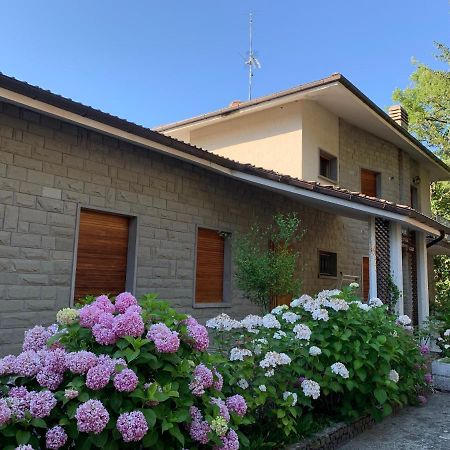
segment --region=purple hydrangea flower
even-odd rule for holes
[[[127,292],[124,292],[116,296],[115,303],[114,303],[116,311],[123,314],[130,306],[137,305],[137,301],[136,299],[131,293]]]
[[[82,432],[98,434],[101,433],[106,426],[109,420],[109,414],[100,400],[89,400],[78,406],[75,416],[78,430]]]
[[[135,337],[139,337],[143,334],[145,330],[145,326],[142,318],[139,313],[132,312],[130,313],[120,314],[115,317],[112,325],[112,329],[118,337],[131,336]]]
[[[121,434],[124,442],[135,442],[139,441],[143,439],[148,430],[148,425],[144,415],[141,411],[132,411],[134,412],[124,413],[120,414],[117,420],[116,426],[118,430]]]
[[[15,365],[16,356],[12,355],[8,355],[0,359],[0,376],[13,374]]]
[[[199,396],[204,394],[206,388],[210,388],[213,384],[213,375],[212,371],[203,364],[198,364],[194,370],[193,379],[189,385],[189,387],[194,395]]]
[[[48,416],[53,408],[57,405],[57,401],[53,394],[50,391],[46,390],[32,394],[30,402],[30,412],[33,417],[43,418]]]
[[[101,345],[111,345],[115,344],[118,339],[117,335],[112,328],[112,326],[104,326],[99,323],[93,326],[92,331],[94,337],[97,343]]]
[[[219,437],[222,441],[222,445],[220,447],[218,446],[214,446],[213,449],[216,450],[238,450],[239,448],[239,439],[237,434],[233,429],[229,430],[226,436]]]
[[[203,417],[201,411],[195,406],[191,406],[190,409],[190,415],[192,420],[195,421],[199,421],[203,420]]]
[[[22,399],[29,400],[30,393],[27,389],[27,388],[23,386],[18,386],[20,387],[12,387],[9,391],[8,395],[10,396],[8,397],[20,398]]]
[[[107,385],[110,380],[111,373],[110,368],[106,365],[102,364],[98,364],[98,365],[89,369],[86,375],[86,386],[90,389],[94,390],[98,390],[102,389]]]
[[[421,354],[426,355],[424,354],[428,354],[430,353],[430,349],[429,346],[425,344],[421,344],[419,348],[420,348],[420,350]]]
[[[128,307],[125,311],[125,314],[130,313],[135,313],[140,314],[142,311],[142,307],[137,304],[136,305],[132,305]]]
[[[35,376],[41,368],[41,360],[37,352],[33,350],[29,350],[21,353],[16,357],[14,364],[14,373],[22,376],[31,377]]]
[[[46,436],[46,448],[56,450],[64,446],[66,442],[68,437],[64,429],[60,426],[55,426],[47,431]]]
[[[92,328],[98,321],[100,317],[105,311],[92,304],[88,305],[82,307],[79,311],[79,322],[80,326],[87,328]]]
[[[111,313],[111,314],[115,312],[115,307],[113,303],[110,300],[107,295],[101,295],[96,298],[96,300],[91,304],[94,306],[98,308],[107,313]]]
[[[209,440],[208,434],[211,430],[210,426],[207,421],[191,421],[189,432],[192,439],[202,444],[207,444]]]
[[[212,399],[211,397],[211,404],[215,405],[219,407],[219,415],[223,417],[227,422],[230,420],[230,416],[228,408],[226,403],[222,399],[213,397]]]
[[[72,373],[79,374],[83,374],[87,372],[90,368],[94,367],[97,363],[97,357],[94,353],[82,350],[84,351],[73,352],[66,354],[66,363],[67,367]]]
[[[213,388],[219,391],[221,391],[223,387],[223,376],[215,369],[217,368],[213,368],[212,372],[213,372],[214,379],[213,384]]]
[[[119,365],[126,367],[127,367],[127,365],[126,361],[122,358],[113,359],[108,355],[99,355],[98,360],[98,364],[100,364],[108,367],[109,370],[111,375],[116,371],[116,366]]]
[[[35,392],[31,392],[29,396],[25,398],[15,397],[8,397],[5,399],[8,407],[10,408],[11,413],[11,417],[16,418],[14,419],[20,420],[24,419],[26,412],[29,411],[31,395]]]
[[[120,373],[116,374],[114,378],[114,385],[118,392],[131,392],[136,389],[138,382],[138,378],[134,371],[130,369],[123,369]]]
[[[164,323],[158,323],[151,326],[148,332],[146,338],[155,343],[156,350],[161,353],[175,353],[179,349],[180,341],[178,337],[178,333],[169,329]]]
[[[54,334],[48,329],[42,326],[36,326],[31,329],[27,330],[25,333],[23,345],[23,351],[33,350],[36,351],[46,348],[48,339]]]
[[[3,399],[0,399],[0,425],[2,425],[8,423],[11,418],[12,414],[11,410],[8,405],[5,399],[1,398]]]
[[[233,412],[242,417],[246,414],[247,410],[247,405],[245,399],[241,395],[237,394],[235,395],[230,397],[226,400],[226,404],[229,410],[229,411]]]
[[[209,338],[207,328],[197,322],[197,320],[192,317],[190,317],[184,321],[186,323],[189,336],[193,339],[193,348],[199,351],[204,351],[208,348],[209,344]]]
[[[422,395],[418,395],[417,398],[418,401],[420,405],[424,406],[427,402],[427,398],[426,397]]]
[[[66,359],[67,354],[64,349],[58,348],[50,351],[45,351],[42,358],[43,364],[45,369],[57,373],[64,373],[67,368]]]
[[[53,391],[57,389],[62,382],[64,377],[62,373],[54,372],[46,368],[37,373],[36,379],[40,386],[45,387]]]
[[[426,373],[424,376],[424,380],[427,384],[431,384],[433,382],[433,378],[431,373]]]

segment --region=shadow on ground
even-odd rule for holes
[[[385,419],[382,423],[378,423],[374,427],[358,436],[351,441],[339,448],[339,450],[450,450],[450,393],[437,392],[430,397],[426,406],[420,407],[406,407],[396,415]]]

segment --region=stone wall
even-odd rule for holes
[[[78,206],[98,207],[138,217],[138,234],[136,295],[154,291],[180,309],[205,319],[228,309],[192,309],[196,225],[228,230],[235,234],[244,231],[257,220],[267,222],[276,211],[298,211],[307,234],[299,246],[301,255],[299,263],[304,292],[316,292],[323,288],[335,288],[338,280],[318,279],[318,248],[338,252],[338,271],[353,271],[360,263],[353,241],[364,223],[352,220],[354,231],[349,232],[343,218],[308,207],[268,191],[264,191],[147,149],[140,148],[12,105],[0,103],[0,354],[18,349],[24,330],[37,323],[48,324],[54,320],[55,311],[70,304],[73,258]],[[232,314],[240,317],[256,310],[233,286]]]

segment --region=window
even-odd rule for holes
[[[230,262],[230,248],[229,240],[224,233],[214,230],[198,227],[197,234],[196,267],[195,290],[195,303],[200,304],[209,304],[222,303],[229,300],[230,292],[230,275],[231,271]]]
[[[380,197],[380,191],[379,187],[380,181],[380,173],[365,169],[361,169],[361,193],[368,196],[373,197]]]
[[[332,252],[323,251],[319,251],[319,276],[324,277],[337,277],[337,254]]]
[[[362,287],[363,299],[367,301],[369,298],[369,288],[370,284],[369,277],[369,257],[367,256],[363,256],[362,261]]]
[[[418,190],[416,186],[411,185],[410,188],[410,206],[415,209],[418,209]]]
[[[132,262],[133,258],[129,250],[135,250],[129,246],[130,228],[134,228],[133,219],[125,216],[97,211],[81,209],[80,213],[74,295],[75,301],[89,294],[94,295],[108,294],[115,295],[126,290],[133,290],[134,276],[130,269],[134,270],[134,263],[128,266],[128,261]]]
[[[320,176],[321,176],[334,181],[337,181],[337,158],[322,150],[320,150],[319,155],[319,172]]]

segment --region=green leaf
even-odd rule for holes
[[[32,425],[37,428],[47,428],[47,425],[45,421],[41,418],[33,418],[31,422]]]
[[[95,440],[94,438],[93,443],[96,447],[100,448],[105,447],[106,444],[108,440],[109,435],[109,431],[107,430],[103,430],[100,434],[96,435]]]
[[[22,444],[23,445],[28,443],[31,437],[31,433],[28,431],[22,430],[18,430],[16,433],[16,439],[18,444]]]
[[[169,433],[177,439],[184,448],[185,439],[179,428],[176,424],[174,427],[169,430]]]
[[[151,431],[146,434],[142,441],[144,446],[144,448],[153,448],[157,442],[159,437],[158,432],[154,429],[151,430]]]
[[[385,390],[380,388],[376,388],[378,389],[375,389],[374,394],[375,397],[380,404],[384,404],[386,402],[387,398],[387,394]]]
[[[90,398],[89,394],[86,392],[82,392],[78,397],[78,398],[81,402],[85,402],[89,400]]]
[[[147,421],[149,428],[153,428],[156,422],[156,414],[153,409],[143,409],[141,410],[145,417]]]
[[[365,363],[361,360],[357,359],[355,360],[353,365],[355,370],[357,370],[363,366],[364,364]]]

